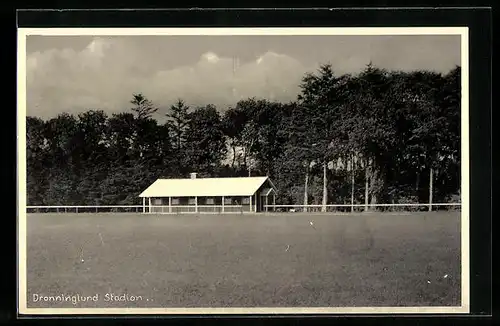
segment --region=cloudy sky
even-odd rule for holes
[[[141,92],[160,108],[157,118],[164,115],[171,104],[179,98],[183,99],[191,106],[212,103],[224,109],[241,98],[256,97],[269,98],[282,101],[294,100],[298,93],[298,85],[304,73],[315,71],[321,63],[331,63],[338,73],[356,73],[371,61],[382,68],[403,70],[426,69],[445,73],[460,63],[460,36],[118,36],[114,37],[64,36],[27,36],[27,114],[47,118],[66,112],[75,114],[90,109],[102,109],[110,114],[130,109],[131,94]]]

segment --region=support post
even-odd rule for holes
[[[252,212],[252,196],[249,197],[250,201],[249,211]]]
[[[169,199],[169,213],[172,213],[172,201],[170,196]]]
[[[226,197],[222,196],[222,212],[223,214],[225,210],[224,209],[225,202],[225,198]]]
[[[266,205],[265,210],[267,213],[268,211],[268,197],[266,194],[265,199],[265,207]]]
[[[198,213],[198,198],[199,197],[195,196],[195,212]]]
[[[149,206],[148,209],[148,213],[151,213],[151,199],[149,196],[148,201]]]
[[[256,192],[254,196],[255,196],[254,212],[257,213],[258,207],[258,199],[257,194]]]
[[[146,200],[144,196],[143,198],[143,202],[142,200],[143,204],[143,206],[142,204],[143,208],[142,212],[144,215],[145,211],[145,204],[146,206],[145,201]]]

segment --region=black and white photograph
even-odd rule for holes
[[[225,28],[93,29],[87,28],[19,29],[18,115],[20,311],[39,314],[135,314],[316,313],[463,313],[469,310],[468,255],[468,49],[467,28]]]

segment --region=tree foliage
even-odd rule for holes
[[[165,112],[166,122],[162,124],[151,116],[159,109],[141,93],[133,94],[129,110],[109,116],[101,110],[90,110],[75,116],[63,113],[51,119],[27,118],[27,159],[28,205],[101,205],[138,203],[138,194],[157,178],[186,177],[188,172],[198,172],[202,176],[224,176],[269,175],[280,191],[276,203],[299,204],[303,203],[305,188],[309,203],[320,203],[323,197],[330,203],[349,203],[354,179],[354,202],[363,203],[367,192],[371,203],[384,202],[427,201],[430,170],[435,174],[435,200],[445,200],[460,191],[460,137],[461,69],[457,67],[446,74],[424,71],[388,71],[369,64],[357,75],[337,75],[331,65],[322,65],[316,72],[305,75],[300,85],[300,93],[295,102],[285,103],[253,98],[242,100],[229,108],[218,108],[208,103],[192,109],[180,99]],[[323,166],[329,167],[323,180]],[[329,194],[326,198],[323,185]]]
[[[142,119],[149,118],[155,113],[158,111],[158,108],[154,106],[154,104],[141,93],[138,93],[133,95],[133,99],[131,100],[131,104],[135,105],[131,109],[137,116],[138,119]]]

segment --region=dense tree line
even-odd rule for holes
[[[151,117],[159,109],[142,94],[132,94],[131,107],[123,112],[109,116],[101,110],[90,110],[75,116],[64,113],[46,121],[33,116],[27,118],[27,184],[29,205],[122,205],[139,203],[138,194],[159,177],[170,178],[186,177],[189,172],[197,171],[200,176],[226,176],[269,175],[279,189],[277,203],[288,204],[356,203],[361,204],[451,201],[460,192],[460,66],[443,75],[427,71],[402,72],[380,69],[370,64],[357,75],[337,75],[330,65],[323,65],[317,72],[306,74],[302,80],[300,94],[294,102],[282,103],[252,98],[240,101],[232,108],[217,108],[212,105],[190,108],[181,99],[166,113],[167,122],[161,123]]]

